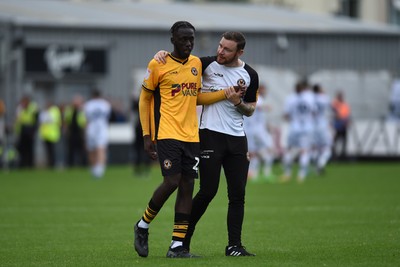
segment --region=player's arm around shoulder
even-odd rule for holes
[[[234,86],[230,86],[230,87],[217,91],[208,93],[202,93],[200,89],[197,97],[197,105],[209,105],[223,100],[227,100],[232,103],[237,103],[242,96],[243,92],[234,88]]]
[[[202,94],[201,89],[199,89],[197,97],[197,105],[209,105],[226,99],[226,94],[225,90],[220,90],[215,92],[207,93],[203,93]]]

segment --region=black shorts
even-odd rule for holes
[[[181,173],[182,175],[195,178],[198,178],[198,171],[200,156],[200,148],[198,142],[185,142],[173,139],[163,139],[157,141],[157,151],[162,173],[163,176],[169,176]]]

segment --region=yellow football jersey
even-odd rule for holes
[[[166,64],[157,63],[154,59],[150,61],[142,86],[142,90],[149,90],[154,92],[154,108],[151,112],[151,116],[150,121],[152,122],[155,133],[151,132],[153,137],[155,134],[155,140],[168,139],[174,139],[189,142],[199,142],[198,129],[198,121],[196,107],[197,95],[201,88],[201,79],[202,73],[201,62],[199,58],[192,55],[187,59],[183,61],[175,58],[170,53],[166,60]]]

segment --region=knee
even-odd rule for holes
[[[199,195],[197,196],[207,202],[211,202],[212,200],[215,196],[217,192],[217,190],[205,190],[201,188],[200,189],[200,190],[197,195]]]
[[[245,191],[243,190],[237,190],[234,192],[230,192],[228,193],[229,205],[243,205],[245,201]]]
[[[171,190],[175,190],[177,187],[178,189],[180,177],[174,176],[168,176],[170,177],[165,177],[163,181],[163,186]]]
[[[180,183],[182,185],[186,188],[193,188],[194,186],[194,178],[186,177],[182,177],[182,179]]]
[[[244,197],[239,197],[237,196],[229,199],[229,204],[227,204],[231,207],[235,207],[237,208],[241,207],[244,207],[244,201],[245,203]]]

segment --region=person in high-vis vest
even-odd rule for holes
[[[44,142],[46,151],[47,165],[49,167],[54,168],[56,164],[56,156],[55,151],[56,145],[59,141],[61,136],[61,113],[59,108],[55,104],[48,103],[45,110],[40,113],[39,119],[40,125],[39,132],[41,140]]]
[[[351,119],[351,109],[349,105],[344,98],[344,94],[342,91],[338,91],[335,98],[332,102],[332,107],[334,114],[334,118],[333,125],[335,130],[334,135],[333,143],[332,154],[334,158],[338,157],[342,158],[346,158],[347,142],[347,134]],[[336,147],[341,141],[341,149],[339,153],[336,151]]]
[[[17,106],[15,126],[14,130],[16,138],[16,146],[18,151],[19,163],[19,167],[25,168],[26,167],[30,168],[34,167],[35,159],[34,147],[36,134],[37,130],[38,116],[39,113],[37,104],[31,100],[30,96],[24,95],[21,99],[19,105]]]
[[[79,166],[83,166],[87,164],[87,160],[85,148],[85,132],[86,118],[83,109],[83,97],[80,95],[75,95],[72,100],[71,105],[66,106],[64,110],[64,131],[66,139],[67,150],[67,164],[69,167],[77,165]]]
[[[6,110],[4,102],[0,97],[0,166],[3,166],[3,160],[6,148],[5,139],[5,116]]]

